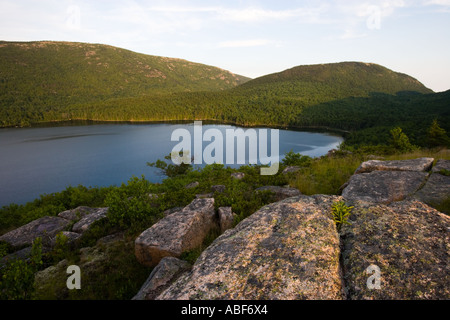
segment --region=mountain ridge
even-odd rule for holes
[[[192,77],[186,80],[191,80],[190,87],[185,84],[187,91],[200,88],[193,85],[195,81],[199,80],[198,76],[198,69],[191,70],[195,67],[202,67],[207,71],[218,72],[217,77],[214,79],[212,74],[203,75],[209,80],[222,80],[225,84],[216,88],[203,88],[207,90],[214,89],[225,89],[246,81],[251,79],[231,72],[224,69],[200,63],[192,62],[184,59],[145,54],[105,44],[57,41],[46,41],[14,42],[0,41],[0,49],[9,47],[12,50],[16,48],[23,48],[22,52],[17,50],[14,52],[20,54],[25,58],[31,59],[23,54],[32,50],[34,54],[38,53],[36,49],[48,49],[47,53],[52,56],[48,58],[46,62],[51,58],[55,59],[63,53],[66,54],[72,53],[68,58],[67,64],[73,67],[74,65],[84,61],[76,61],[82,57],[89,66],[95,65],[107,68],[114,67],[106,61],[101,61],[115,58],[119,61],[112,61],[118,63],[127,63],[127,66],[135,68],[125,71],[140,73],[147,78],[157,78],[166,80],[170,75],[169,73],[177,73],[176,67],[181,67],[173,63],[184,64],[180,66],[186,67],[193,73]],[[18,61],[21,56],[15,56],[16,63],[23,66],[27,65],[27,63]],[[133,66],[125,59],[134,60],[138,66]],[[8,52],[1,52],[2,58],[8,59]],[[62,61],[54,60],[54,65]],[[116,55],[112,58],[113,50]],[[43,62],[38,60],[35,64]],[[49,51],[54,48],[54,52]],[[77,57],[77,53],[82,55]],[[157,70],[158,66],[162,70]],[[101,50],[98,52],[93,49]],[[156,66],[149,65],[152,63]],[[173,90],[177,88],[169,88]]]
[[[373,92],[380,92],[394,94],[401,91],[414,91],[422,93],[433,93],[433,90],[427,88],[418,80],[404,73],[396,72],[378,64],[358,61],[345,61],[343,62],[303,65],[296,66],[282,71],[270,74],[253,79],[239,86],[242,88],[247,88],[287,81],[308,82],[314,82],[317,84],[338,85],[342,85],[358,87],[370,87]]]

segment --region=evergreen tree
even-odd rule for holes
[[[391,137],[391,145],[396,151],[405,152],[414,150],[416,147],[411,144],[408,137],[407,136],[402,130],[400,127],[396,127],[390,131]]]
[[[437,119],[435,119],[432,124],[430,128],[428,130],[427,135],[428,145],[432,147],[441,146],[447,146],[450,144],[450,140],[445,130],[439,126]]]

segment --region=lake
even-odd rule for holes
[[[143,175],[152,182],[159,182],[163,179],[158,169],[149,167],[145,163],[163,159],[179,143],[171,140],[172,133],[178,129],[185,129],[193,133],[194,124],[101,124],[66,126],[0,129],[0,207],[12,203],[23,204],[42,195],[61,191],[70,186],[84,185],[88,187],[118,185],[128,181],[133,175],[139,177]],[[295,152],[314,157],[323,155],[340,144],[344,139],[336,134],[287,130],[279,130],[279,151],[281,156],[291,150]],[[211,124],[202,126],[204,132],[210,129],[217,129],[225,135],[226,129],[238,129],[234,126]],[[203,142],[204,148],[212,142]],[[270,144],[270,132],[267,143]],[[265,128],[252,128],[256,130]]]

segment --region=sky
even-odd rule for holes
[[[222,68],[238,74],[253,78],[302,65],[348,61],[377,63],[395,71],[405,73],[415,78],[434,91],[438,92],[450,89],[450,0],[350,0],[312,1],[296,0],[284,1],[252,0],[248,1],[186,0],[165,1],[157,0],[146,1],[140,0],[88,0],[0,0],[0,40],[11,41],[32,41],[45,40],[81,42],[107,44],[146,54],[184,59]]]

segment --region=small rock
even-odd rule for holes
[[[279,201],[283,200],[287,198],[293,197],[301,195],[301,193],[298,189],[289,187],[271,186],[266,186],[256,189],[256,192],[260,192],[269,191],[274,194],[274,201]]]
[[[336,149],[332,149],[328,151],[327,154],[328,157],[333,157],[336,153],[338,150]]]
[[[419,158],[421,159],[407,160],[401,160],[387,161],[373,160],[367,161],[361,164],[359,168],[355,172],[355,174],[365,173],[369,173],[375,171],[409,171],[422,172],[429,171],[434,161],[434,158]]]
[[[404,200],[407,196],[412,196],[421,186],[425,182],[428,175],[426,172],[402,171],[374,171],[369,173],[356,174],[351,177],[348,184],[342,192],[342,196],[346,199],[352,201],[361,201],[371,203],[383,203],[387,204],[396,201]]]
[[[58,214],[58,218],[59,217],[72,221],[77,221],[86,216],[96,211],[98,209],[82,206],[80,206],[76,208],[71,210],[67,210],[62,212]]]
[[[231,207],[221,207],[218,209],[219,217],[219,223],[221,231],[221,233],[223,233],[227,230],[232,228],[233,227],[234,217]]]
[[[296,166],[290,166],[286,167],[283,171],[282,174],[286,174],[298,172],[300,169],[300,167]]]
[[[72,227],[72,231],[78,233],[82,233],[89,229],[93,223],[97,221],[106,217],[108,210],[107,206],[106,208],[98,208],[95,212],[88,215],[83,218],[79,221]]]
[[[164,218],[142,233],[135,241],[135,254],[138,261],[147,266],[156,266],[163,257],[170,256],[179,257],[183,252],[194,249],[202,244],[205,238],[212,228],[217,227],[214,206],[214,198],[208,199],[194,199],[191,204],[187,206],[180,211],[172,214]]]
[[[31,245],[36,238],[41,237],[44,242],[49,240],[68,227],[71,222],[63,218],[57,217],[44,217],[33,221],[21,227],[11,231],[7,233],[0,237],[0,241],[4,241],[16,247],[27,245]]]
[[[124,241],[124,234],[121,232],[118,233],[109,235],[108,235],[97,240],[96,245],[109,245],[109,244],[121,241]]]
[[[199,186],[199,182],[193,182],[185,186],[186,189],[193,189]]]
[[[450,176],[445,176],[438,173],[432,173],[428,179],[424,187],[415,194],[414,197],[432,206],[440,205],[443,202],[450,197]]]
[[[167,193],[163,193],[157,194],[149,193],[148,196],[149,198],[154,200],[158,199],[166,194]]]
[[[346,150],[342,150],[332,149],[327,153],[327,157],[332,157],[346,155],[351,155],[354,154],[350,151]]]
[[[164,290],[182,274],[190,270],[191,265],[185,261],[172,257],[166,257],[161,260],[159,264],[154,268],[149,277],[143,285],[136,296],[131,300],[153,300]]]
[[[79,249],[80,256],[80,260],[79,264],[80,268],[83,267],[82,269],[84,272],[91,271],[96,269],[107,261],[109,257],[108,256],[105,251],[100,248],[100,246],[96,246],[92,247],[87,247]]]
[[[221,193],[225,192],[226,188],[226,186],[224,185],[215,185],[211,187],[211,190],[214,192]]]
[[[434,173],[438,173],[442,170],[445,170],[450,171],[450,160],[438,160],[435,165],[432,169],[433,174]]]
[[[231,176],[232,177],[238,180],[240,180],[244,178],[245,176],[245,174],[241,172],[235,172],[237,173],[232,173]]]

